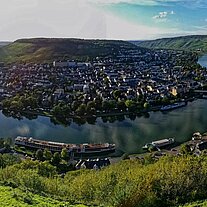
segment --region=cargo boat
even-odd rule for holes
[[[146,150],[150,148],[151,147],[159,148],[167,146],[173,144],[175,142],[174,138],[167,138],[169,139],[164,139],[156,141],[154,141],[150,143],[145,144],[142,148]]]
[[[185,106],[186,106],[186,102],[177,102],[179,103],[175,103],[170,105],[162,106],[160,110],[162,111],[166,111],[171,110]]]
[[[102,144],[87,144],[89,143],[83,144],[71,144],[48,141],[45,141],[32,138],[18,136],[15,140],[15,145],[18,146],[32,149],[36,150],[39,149],[43,149],[41,150],[47,149],[51,151],[52,152],[60,152],[65,148],[67,149],[69,154],[73,154],[74,156],[85,155],[90,155],[109,154],[115,152],[115,144],[104,143]]]

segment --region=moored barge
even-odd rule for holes
[[[67,152],[75,155],[73,156],[86,155],[90,155],[109,154],[115,152],[115,144],[104,143],[102,144],[87,144],[89,143],[83,144],[71,144],[48,141],[45,141],[32,138],[18,136],[15,140],[15,145],[18,146],[33,149],[35,150],[42,149],[42,150],[47,149],[51,151],[52,152],[60,152],[65,148],[69,151]]]

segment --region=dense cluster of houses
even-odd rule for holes
[[[120,100],[132,100],[143,96],[148,103],[152,103],[161,98],[180,95],[187,93],[192,89],[195,89],[204,84],[207,77],[206,71],[201,69],[193,70],[186,68],[196,62],[196,57],[187,53],[180,51],[169,51],[163,50],[149,51],[130,50],[126,51],[120,51],[118,55],[114,57],[98,57],[88,62],[69,61],[54,61],[53,64],[16,64],[8,66],[0,65],[0,96],[1,100],[25,91],[35,91],[41,95],[41,108],[50,108],[59,101],[63,101],[66,103],[71,103],[75,100],[81,97],[81,101],[85,103],[99,97],[103,100],[111,100],[115,99],[114,95],[114,91],[119,91],[118,95]]]

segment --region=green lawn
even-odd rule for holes
[[[6,187],[0,186],[0,206],[3,207],[11,207],[9,206],[16,207],[29,207],[33,206],[38,207],[87,207],[83,205],[74,205],[76,206],[70,205],[66,202],[62,202],[49,198],[41,196],[35,194],[22,192],[22,191],[18,189],[14,189],[10,187]]]

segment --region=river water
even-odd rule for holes
[[[49,118],[40,116],[34,120],[29,120],[25,118],[22,120],[18,120],[13,118],[9,118],[0,113],[0,137],[9,137],[14,138],[19,135],[26,136],[47,140],[70,143],[105,143],[103,142],[115,143],[118,149],[124,152],[131,153],[141,153],[142,151],[141,147],[146,143],[163,138],[175,137],[177,142],[184,142],[191,138],[192,134],[197,131],[203,132],[207,132],[207,100],[197,100],[193,102],[189,102],[187,106],[182,108],[167,112],[151,112],[149,117],[138,117],[133,121],[127,118],[123,121],[116,121],[113,123],[104,123],[101,118],[98,118],[95,125],[87,124],[80,126],[78,124],[74,123],[67,127],[52,124]],[[198,62],[204,66],[207,66],[207,54],[205,58],[201,58]]]
[[[203,56],[198,60],[198,63],[204,67],[206,67],[207,69],[207,54]]]

